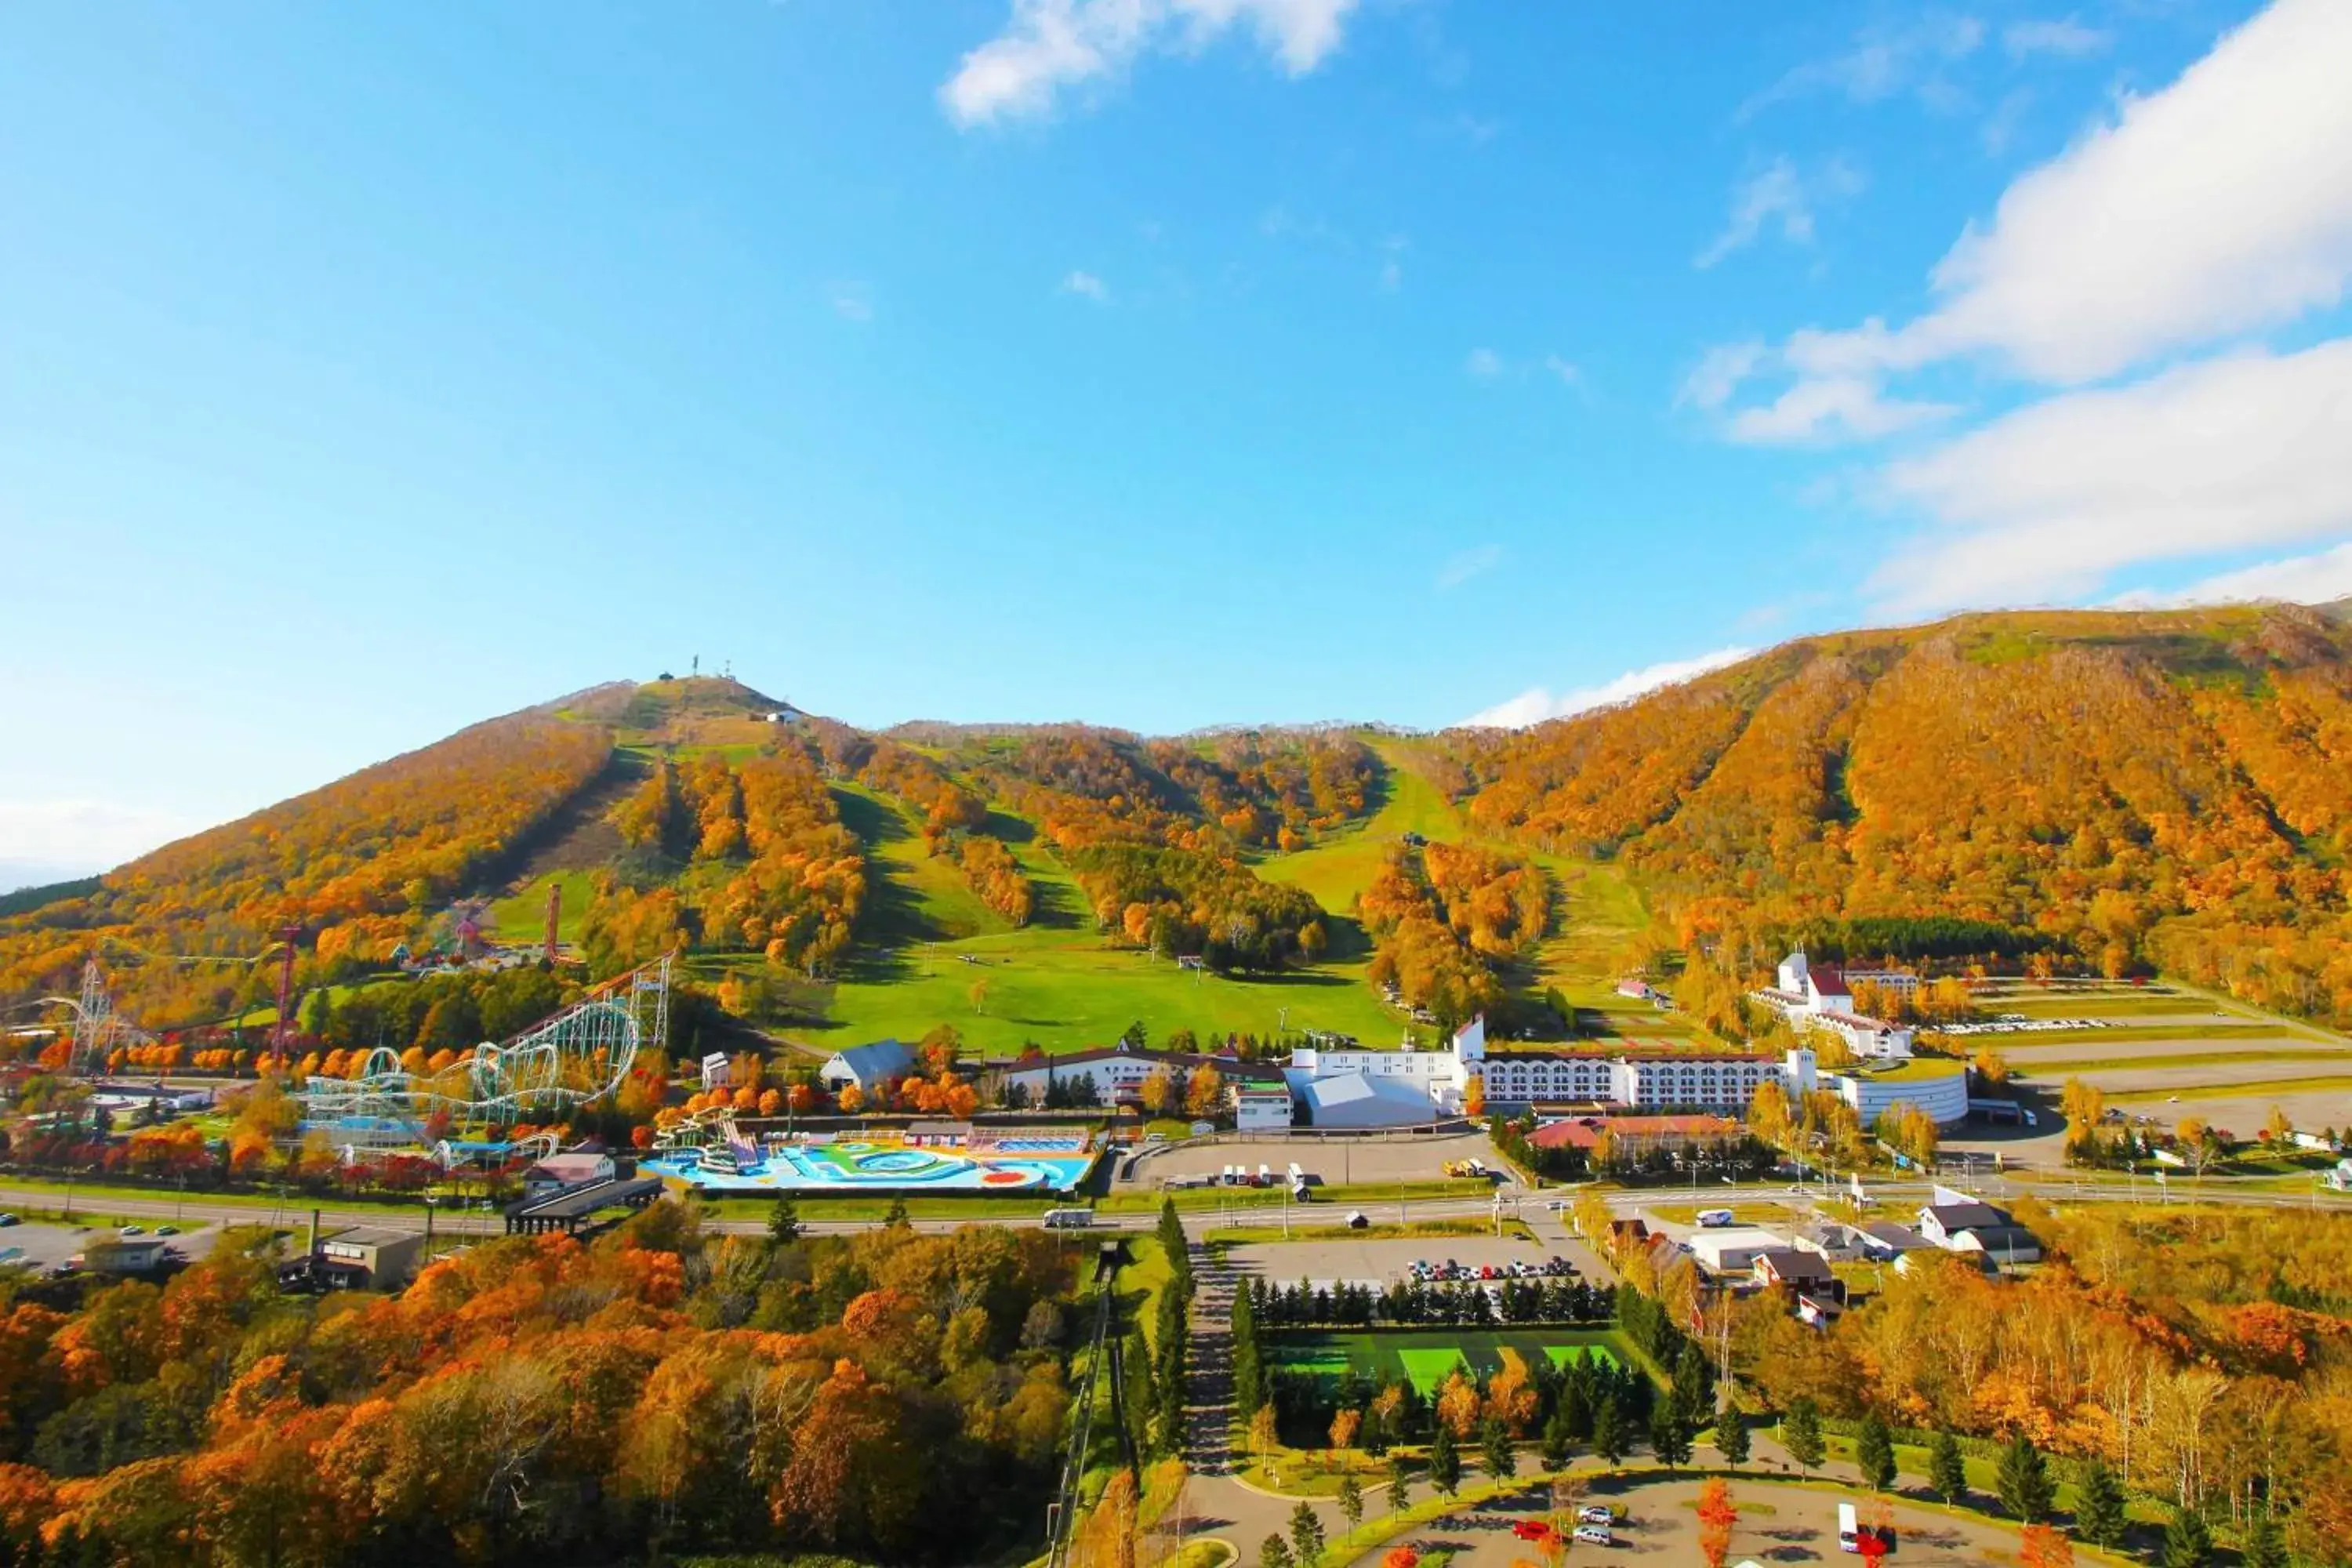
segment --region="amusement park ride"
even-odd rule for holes
[[[454,1129],[480,1129],[545,1118],[611,1093],[621,1086],[641,1049],[659,1049],[667,1043],[672,955],[603,983],[570,1005],[505,1042],[484,1042],[440,1071],[410,1072],[394,1049],[378,1047],[347,1078],[310,1077],[292,1093],[303,1105],[305,1126],[325,1130],[341,1143],[425,1142],[426,1122],[438,1121]],[[84,966],[79,995],[42,997],[44,1004],[67,1009],[72,1018],[71,1073],[83,1078],[100,1078],[115,1050],[154,1042],[154,1037],[115,1011],[100,959],[94,952]],[[278,1016],[270,1044],[282,1052],[292,1036],[292,963],[299,929],[289,929],[261,954],[252,958],[175,960],[252,963],[279,956]]]

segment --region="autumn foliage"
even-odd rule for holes
[[[1959,917],[1992,932],[2022,931],[2063,964],[2116,976],[2160,966],[2264,1005],[2352,1019],[2352,911],[2343,868],[2352,816],[2352,631],[2313,610],[2277,605],[2163,613],[1970,616],[1923,628],[1809,638],[1640,700],[1522,731],[1453,737],[1474,783],[1467,813],[1477,826],[1560,851],[1620,855],[1658,893],[1685,942],[1764,953],[1790,932],[1855,919]]]
[[[689,1211],[667,1203],[591,1247],[561,1236],[497,1241],[433,1265],[400,1297],[280,1298],[257,1237],[236,1238],[165,1286],[106,1286],[71,1311],[17,1301],[0,1318],[0,1550],[9,1561],[306,1564],[584,1561],[693,1552],[829,1551],[882,1562],[968,1562],[1034,1531],[1068,1404],[1060,1351],[1033,1309],[1069,1289],[1069,1257],[1044,1235],[976,1227],[937,1237],[898,1229],[822,1241],[704,1237]]]

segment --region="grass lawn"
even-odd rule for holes
[[[1477,1374],[1489,1374],[1502,1366],[1506,1349],[1531,1365],[1541,1357],[1559,1365],[1573,1358],[1599,1357],[1621,1365],[1633,1363],[1616,1330],[1608,1329],[1538,1328],[1467,1329],[1429,1329],[1299,1333],[1268,1331],[1265,1342],[1269,1367],[1335,1381],[1350,1372],[1381,1384],[1406,1375],[1424,1396],[1431,1394],[1460,1363]]]
[[[582,922],[593,895],[592,874],[586,870],[570,870],[538,879],[520,893],[494,901],[489,911],[495,935],[499,941],[514,943],[535,943],[543,939],[547,888],[551,879],[562,888],[558,921],[559,942],[573,942],[579,939]]]
[[[2252,1062],[2333,1062],[2352,1069],[2352,1053],[2339,1048],[2297,1047],[2147,1056],[2077,1057],[2054,1059],[2005,1053],[2013,1076],[2053,1078],[2090,1071],[2106,1071],[2180,1068],[2242,1066]],[[2099,1038],[2102,1044],[2116,1037],[2102,1033]]]

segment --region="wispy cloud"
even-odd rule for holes
[[[1150,53],[1196,54],[1222,37],[1244,26],[1265,52],[1292,78],[1308,74],[1339,47],[1345,19],[1357,0],[1015,0],[1002,33],[966,54],[938,93],[944,111],[961,128],[1047,114],[1064,90],[1119,77],[1139,58]]]
[[[1476,379],[1490,380],[1503,376],[1507,368],[1499,354],[1490,348],[1479,347],[1470,351],[1464,362],[1464,373]]]
[[[1909,91],[1937,107],[1952,97],[1941,75],[1944,68],[1969,57],[1984,43],[1984,24],[1971,16],[1931,12],[1898,26],[1869,28],[1855,36],[1849,47],[1837,55],[1797,66],[1741,106],[1735,118],[1743,121],[1775,104],[1823,92],[1836,93],[1858,104],[1874,103]]]
[[[1555,353],[1545,355],[1542,367],[1549,372],[1564,384],[1574,384],[1581,378],[1579,366]]]
[[[1712,346],[1686,377],[1677,394],[1676,404],[1711,411],[1724,406],[1743,384],[1764,366],[1769,352],[1762,342],[1753,339]]]
[[[830,291],[830,304],[836,315],[846,321],[858,323],[869,321],[874,315],[871,289],[863,282],[845,282],[834,285]]]
[[[1769,227],[1775,226],[1787,243],[1810,246],[1814,238],[1816,205],[1853,196],[1864,186],[1861,174],[1842,160],[1833,160],[1812,175],[1804,175],[1785,154],[1745,181],[1735,190],[1725,226],[1716,238],[1695,258],[1695,267],[1709,268],[1727,256],[1755,242]]]
[[[2174,591],[2136,590],[2108,601],[2115,608],[2161,608],[2263,601],[2317,604],[2352,596],[2352,542],[2319,552],[2268,562],[2211,576]]]
[[[1073,269],[1064,279],[1060,286],[1062,292],[1081,296],[1099,303],[1107,303],[1111,296],[1108,285],[1098,275],[1081,269]]]
[[[1731,647],[1687,659],[1663,662],[1626,672],[1612,680],[1556,694],[1541,687],[1533,688],[1465,720],[1465,725],[1516,729],[1622,702],[1720,669],[1751,656],[1752,648]]]
[[[2105,51],[2113,42],[2111,34],[2084,25],[2074,17],[2018,21],[2003,28],[2003,46],[2012,59],[2044,54],[2070,58],[2079,58]]]
[[[1454,553],[1444,563],[1435,579],[1435,586],[1442,591],[1455,589],[1494,568],[1503,559],[1504,552],[1500,544],[1487,543]]]

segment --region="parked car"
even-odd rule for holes
[[[1580,1509],[1576,1516],[1579,1524],[1609,1526],[1615,1522],[1615,1516],[1612,1510],[1606,1505],[1588,1504]]]
[[[145,1235],[145,1226],[136,1224],[127,1224],[119,1228],[118,1235],[122,1237],[132,1237]]]
[[[20,1224],[21,1220],[19,1215],[13,1212],[0,1212],[0,1227],[13,1226]]]
[[[1593,1524],[1580,1524],[1572,1531],[1572,1539],[1580,1543],[1607,1546],[1613,1546],[1613,1532],[1608,1526]]]
[[[177,1237],[180,1233],[180,1229],[176,1225],[165,1224],[156,1227],[155,1234],[159,1237]]]

